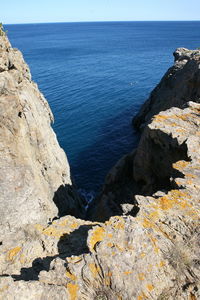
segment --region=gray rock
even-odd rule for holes
[[[143,129],[146,124],[150,121],[153,115],[157,114],[162,111],[166,110],[172,107],[176,107],[183,108],[186,103],[191,100],[194,102],[200,102],[200,50],[190,50],[183,48],[178,48],[174,53],[175,61],[174,65],[168,70],[154,90],[153,90],[148,99],[143,105],[140,110],[138,114],[134,117],[133,122],[134,126],[137,128]]]
[[[58,215],[69,214],[81,215],[83,211],[81,202],[72,184],[70,169],[65,153],[60,147],[51,126],[53,119],[52,113],[47,102],[35,83],[31,81],[31,77],[29,69],[25,63],[21,54],[18,50],[12,48],[5,36],[0,36],[0,147],[0,220],[1,234],[7,229],[10,230],[15,227],[30,223],[39,222],[46,222]]]

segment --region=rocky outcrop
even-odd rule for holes
[[[0,296],[4,299],[50,299],[89,300],[93,299],[114,300],[118,299],[129,300],[161,299],[178,300],[199,299],[200,295],[200,246],[199,232],[200,178],[200,134],[200,104],[190,102],[189,107],[183,110],[175,108],[159,114],[155,117],[146,134],[146,141],[154,142],[164,150],[167,145],[168,149],[186,144],[183,150],[185,157],[181,155],[171,162],[171,168],[176,176],[172,176],[173,188],[166,186],[166,190],[158,191],[151,196],[134,195],[139,209],[134,218],[132,215],[115,216],[105,223],[101,223],[79,220],[69,216],[64,217],[45,227],[39,224],[29,226],[25,230],[10,234],[2,242],[0,259],[1,273]]]
[[[80,200],[72,185],[69,165],[65,154],[58,144],[55,134],[50,125],[53,120],[53,116],[48,104],[44,97],[40,92],[36,84],[32,81],[29,69],[24,61],[21,53],[17,50],[12,48],[5,34],[0,35],[0,167],[1,171],[0,178],[0,219],[1,235],[5,230],[31,223],[38,222],[46,222],[59,215],[67,214],[72,214],[81,215],[82,207]]]
[[[161,111],[163,111],[172,107],[177,107],[181,108],[190,100],[200,103],[200,50],[190,50],[183,48],[178,48],[174,53],[175,62],[173,66],[168,70],[160,82],[152,92],[150,95],[149,99],[145,102],[140,111],[135,117],[133,121],[134,126],[141,129],[150,121],[153,116]]]
[[[29,72],[19,52],[11,48],[4,35],[0,62],[1,69],[0,76],[2,84],[0,99],[2,116],[0,164],[3,174],[1,184],[4,197],[0,204],[2,215],[2,225],[10,224],[6,235],[2,231],[0,243],[0,299],[10,300],[33,299],[41,300],[45,299],[94,300],[143,300],[147,299],[158,300],[196,300],[200,298],[200,248],[199,227],[200,181],[200,104],[190,101],[185,108],[171,108],[154,116],[144,130],[138,148],[120,160],[107,176],[103,191],[90,210],[94,221],[86,221],[67,215],[45,224],[45,220],[57,213],[51,197],[56,194],[54,200],[62,213],[77,211],[81,205],[72,186],[69,169],[65,155],[59,147],[50,126],[51,113],[47,104],[35,85],[31,81]],[[10,216],[3,213],[6,209]]]

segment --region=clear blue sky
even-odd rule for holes
[[[113,21],[117,20],[121,21],[156,20],[200,20],[200,0],[3,0],[0,5],[0,21],[5,24],[47,22],[65,22],[88,21]]]

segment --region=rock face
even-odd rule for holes
[[[50,299],[87,300],[143,300],[147,299],[158,300],[200,300],[200,238],[199,234],[200,178],[200,104],[190,101],[185,108],[174,107],[155,115],[145,128],[138,147],[132,153],[121,159],[108,175],[102,194],[89,211],[94,221],[85,221],[68,215],[44,225],[44,218],[40,216],[24,227],[18,218],[18,228],[13,226],[11,230],[0,239],[0,299],[11,300],[31,299],[36,300]],[[49,125],[49,107],[29,77],[22,75],[23,81],[16,84],[13,78],[17,76],[20,66],[26,67],[23,61],[17,69],[1,71],[0,75],[8,76],[7,91],[9,98],[4,93],[1,97],[5,103],[4,109],[8,117],[2,121],[7,149],[1,148],[6,159],[1,159],[0,164],[8,168],[9,183],[5,173],[2,181],[10,203],[19,199],[13,194],[12,199],[7,191],[13,188],[6,184],[15,182],[15,165],[21,164],[17,171],[33,170],[32,158],[36,169],[32,171],[37,180],[31,182],[27,179],[22,187],[31,190],[33,183],[36,190],[40,182],[41,186],[42,200],[46,199],[52,176],[56,176],[54,183],[59,180],[61,167],[59,159],[52,169],[48,167],[45,174],[35,173],[43,165],[35,157],[48,151],[48,157],[55,157],[54,147],[47,148],[53,138],[57,156],[60,150],[54,137],[49,137],[52,132]],[[23,209],[27,219],[31,209],[24,204]],[[36,118],[41,126],[33,126],[32,118]],[[27,206],[33,194],[27,192]],[[49,213],[50,209],[41,209],[40,214]],[[37,211],[37,206],[32,205],[33,213]],[[15,51],[10,49],[9,43],[6,52]],[[27,106],[18,106],[19,101]],[[4,217],[1,222],[10,222]],[[17,86],[9,85],[13,80]],[[35,131],[39,133],[35,142]],[[48,132],[48,140],[43,136]],[[39,152],[44,146],[46,151]],[[49,196],[47,203],[52,203]],[[9,100],[11,105],[5,105]],[[48,178],[47,183],[42,180]],[[43,119],[40,115],[42,109]],[[20,139],[22,147],[18,143]],[[46,157],[47,165],[49,161]]]
[[[2,226],[1,233],[7,228],[11,228],[28,223],[39,222],[44,222],[58,215],[63,215],[64,213],[81,215],[81,205],[80,200],[72,186],[72,184],[68,162],[63,150],[59,146],[55,134],[50,125],[53,120],[53,116],[47,102],[44,97],[39,91],[37,86],[31,79],[30,71],[21,54],[18,50],[12,48],[5,35],[0,35],[0,151],[0,166],[1,170],[0,177],[0,226]]]
[[[144,104],[141,109],[138,115],[137,114],[133,121],[134,126],[141,129],[144,128],[145,124],[149,122],[153,115],[157,114],[161,111],[168,109],[172,107],[178,107],[180,108],[190,100],[200,103],[200,50],[190,50],[183,48],[178,48],[174,53],[175,63],[166,73],[159,84],[157,86],[152,92],[148,100]]]
[[[170,179],[162,189],[155,192],[150,196],[132,195],[137,202],[138,210],[133,218],[127,210],[127,215],[111,217],[109,221],[102,223],[79,220],[69,216],[64,217],[45,227],[39,224],[31,225],[25,229],[9,235],[2,241],[0,260],[1,283],[0,288],[2,299],[53,299],[86,300],[95,299],[112,300],[121,299],[126,300],[163,299],[176,300],[200,299],[200,238],[199,234],[200,204],[200,105],[190,101],[186,109],[173,108],[156,115],[143,134],[142,139],[135,155],[135,160],[141,150],[147,162],[140,160],[138,168],[144,169],[143,180],[153,177],[151,185],[159,187],[161,182],[155,185],[154,173],[163,171],[160,176],[164,178],[171,175]],[[157,161],[153,162],[154,153],[149,154],[153,144],[159,153],[163,154],[165,161],[159,156]],[[172,158],[177,150],[179,155]],[[154,163],[150,165],[149,160]]]

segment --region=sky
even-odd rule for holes
[[[0,21],[4,24],[29,23],[58,22],[69,22],[92,21],[129,21],[162,20],[200,20],[200,0],[31,0],[3,0],[0,5]]]

